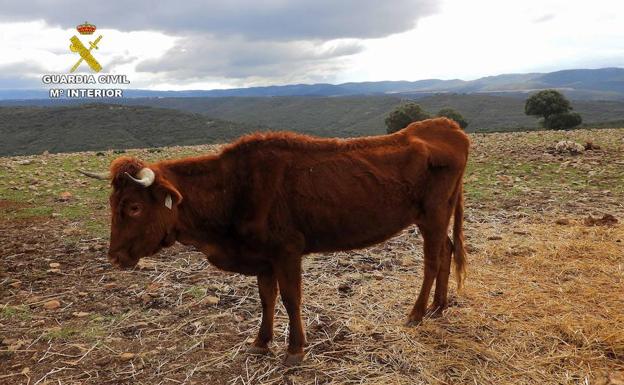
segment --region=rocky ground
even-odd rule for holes
[[[439,319],[427,319],[418,328],[403,327],[403,322],[416,297],[422,276],[422,241],[415,228],[409,228],[394,239],[366,250],[307,256],[304,267],[304,313],[309,344],[304,365],[290,369],[282,365],[288,321],[282,306],[278,305],[273,356],[251,356],[245,352],[259,325],[260,306],[254,279],[216,271],[198,252],[178,245],[142,262],[132,271],[115,271],[106,260],[108,217],[106,184],[79,178],[74,168],[104,169],[118,153],[103,152],[0,158],[0,384],[331,384],[453,384],[457,383],[574,384],[624,384],[624,375],[624,179],[624,129],[472,135],[473,150],[466,178],[466,227],[469,267],[466,291],[459,296],[452,290],[452,305]],[[201,146],[127,152],[148,160],[216,151],[217,147]],[[580,145],[558,145],[564,139]]]

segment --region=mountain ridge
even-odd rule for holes
[[[325,83],[276,85],[240,88],[203,90],[164,91],[139,89],[126,89],[123,95],[128,98],[149,97],[224,97],[228,96],[243,97],[310,96],[333,97],[361,95],[439,93],[506,93],[517,96],[523,96],[536,90],[550,88],[559,89],[570,98],[580,100],[624,100],[624,68],[609,67],[597,69],[573,69],[542,73],[524,73],[492,75],[468,81],[459,79],[424,79],[413,81],[378,81],[350,82],[338,84]],[[0,100],[31,99],[47,98],[47,90],[7,90],[0,90]]]

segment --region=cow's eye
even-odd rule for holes
[[[136,203],[132,203],[130,204],[129,204],[127,209],[128,215],[132,216],[133,217],[139,216],[141,214],[142,208],[140,204]]]

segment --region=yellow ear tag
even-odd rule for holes
[[[169,208],[167,209],[172,209],[172,198],[170,194],[167,194],[166,198],[165,199],[165,207]]]

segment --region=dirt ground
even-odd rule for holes
[[[79,178],[72,170],[77,167],[104,168],[118,153],[106,152],[0,158],[0,384],[486,384],[624,384],[624,129],[475,135],[466,182],[466,223],[469,269],[465,292],[459,295],[451,289],[451,305],[441,318],[427,319],[418,327],[402,326],[419,290],[422,274],[422,240],[414,227],[387,242],[365,250],[307,256],[304,266],[304,314],[308,340],[307,355],[303,365],[289,369],[282,364],[287,336],[287,318],[281,303],[277,309],[275,336],[270,357],[245,353],[257,330],[261,312],[255,279],[216,271],[198,252],[178,245],[143,261],[132,271],[117,271],[107,263],[107,185]],[[148,160],[217,150],[214,146],[128,151]],[[564,139],[601,146],[575,155],[554,153],[549,147]]]

